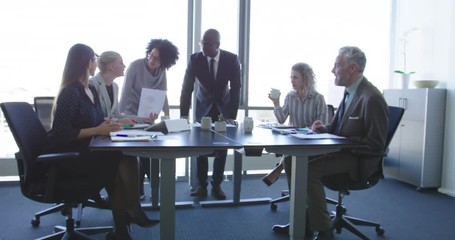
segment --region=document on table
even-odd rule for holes
[[[300,128],[292,127],[286,126],[288,127],[273,127],[271,128],[273,132],[276,132],[282,134],[312,134],[313,132],[308,128]]]
[[[120,131],[112,132],[110,133],[111,141],[114,142],[138,141],[149,141],[154,138],[158,136],[163,135],[161,132],[154,132],[142,130],[122,130]]]
[[[150,124],[141,124],[137,123],[133,125],[131,125],[125,126],[124,124],[124,129],[145,129],[145,128],[150,126]]]
[[[345,137],[332,134],[326,133],[319,133],[307,134],[297,133],[295,134],[290,134],[290,136],[291,136],[302,139],[345,139]]]
[[[156,136],[165,135],[161,132],[157,131],[148,131],[137,129],[132,129],[130,130],[123,130],[112,132],[111,131],[110,136]]]
[[[111,136],[111,141],[114,142],[147,142],[151,140],[151,136],[129,136],[125,137],[121,136]]]
[[[147,118],[149,117],[150,113],[154,113],[159,114],[161,111],[163,107],[165,99],[166,93],[166,91],[154,89],[142,88],[138,112],[138,117]]]

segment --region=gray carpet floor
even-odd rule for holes
[[[361,191],[355,191],[345,198],[345,205],[348,209],[348,213],[357,217],[370,219],[381,223],[385,231],[385,236],[377,236],[373,228],[359,227],[359,229],[371,239],[453,239],[455,235],[453,224],[455,213],[455,198],[444,195],[434,191],[417,192],[415,187],[390,179],[386,178],[373,188]],[[279,203],[276,211],[272,211],[269,204],[265,204],[231,207],[201,207],[196,200],[194,206],[187,208],[177,208],[176,213],[176,240],[229,240],[246,239],[250,240],[279,239],[288,239],[287,237],[275,234],[271,229],[274,224],[283,224],[289,221],[289,202]],[[0,240],[34,239],[51,233],[54,225],[64,225],[64,218],[58,213],[42,217],[40,226],[35,228],[30,223],[34,213],[50,206],[45,204],[37,203],[22,197],[18,183],[0,183],[2,214],[0,221]],[[260,181],[261,176],[246,176],[242,181],[242,198],[279,197],[282,189],[286,189],[285,178],[281,177],[274,185],[268,187]],[[82,219],[82,226],[86,227],[112,224],[110,211],[91,208],[85,208]],[[159,239],[159,227],[147,228],[132,226],[132,235],[134,239]],[[178,182],[176,195],[177,201],[190,201],[194,200],[189,194],[190,190],[187,182]],[[344,229],[341,234],[336,234],[334,239],[341,240],[358,239]],[[232,182],[226,181],[222,185],[229,198],[232,194]],[[159,218],[159,211],[149,209],[147,213],[150,218]],[[336,194],[327,189],[328,197],[336,198]],[[100,234],[97,239],[104,239]],[[329,204],[329,209],[335,208]]]

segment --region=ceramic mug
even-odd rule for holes
[[[279,89],[271,88],[271,90],[269,94],[270,98],[274,99],[278,99],[280,95],[280,91]]]
[[[247,132],[251,132],[253,130],[254,124],[254,120],[250,117],[245,117],[244,120],[243,124],[244,128],[244,131]]]
[[[209,130],[211,129],[212,119],[211,117],[202,117],[201,122],[201,129],[204,130]]]

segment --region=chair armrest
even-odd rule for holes
[[[37,163],[51,164],[59,163],[66,160],[73,160],[78,158],[79,157],[79,153],[77,152],[66,152],[62,153],[57,153],[43,154],[38,156],[36,160]]]
[[[78,152],[65,152],[63,153],[55,153],[45,154],[39,155],[36,159],[36,163],[41,163],[49,167],[47,174],[47,181],[45,187],[44,197],[46,201],[50,201],[54,200],[55,191],[55,187],[57,182],[57,174],[58,176],[57,167],[58,165],[63,164],[67,161],[76,159],[80,156]]]

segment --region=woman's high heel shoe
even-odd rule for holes
[[[160,220],[156,220],[150,219],[144,214],[140,217],[134,217],[132,216],[134,215],[129,212],[127,212],[126,215],[126,220],[128,223],[132,223],[140,226],[141,227],[152,227],[160,223]]]

